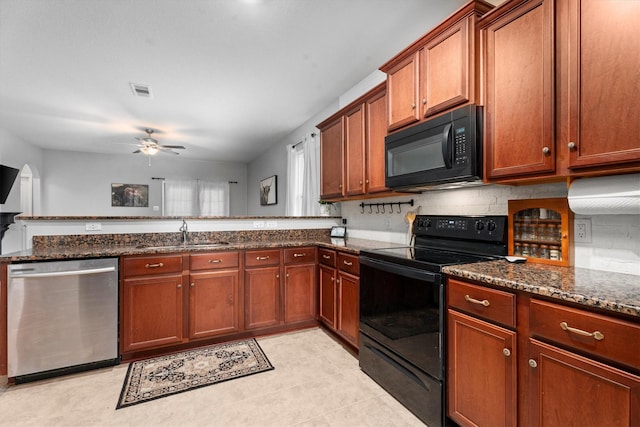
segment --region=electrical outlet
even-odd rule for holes
[[[266,227],[269,228],[276,228],[277,226],[277,221],[267,221],[266,223]]]
[[[574,242],[579,243],[591,243],[592,238],[591,223],[591,219],[574,219]]]
[[[101,230],[101,223],[86,223],[85,228],[86,231],[97,231]]]
[[[263,221],[254,221],[253,224],[253,228],[264,228],[265,226],[265,222]]]

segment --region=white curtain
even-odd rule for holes
[[[164,180],[164,215],[169,216],[229,216],[229,186],[228,182],[213,182],[194,180],[169,180]]]
[[[316,216],[320,214],[319,195],[319,147],[314,134],[307,134],[301,142],[286,147],[287,153],[287,180],[288,180],[285,210],[286,215],[291,216]]]
[[[229,182],[212,182],[200,181],[198,186],[199,204],[199,215],[204,216],[229,216]]]

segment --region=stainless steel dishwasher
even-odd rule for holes
[[[118,258],[92,259],[12,264],[8,266],[7,312],[8,376],[18,383],[100,367],[118,364]]]

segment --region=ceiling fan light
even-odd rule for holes
[[[140,147],[140,151],[146,155],[155,155],[159,150],[155,147],[150,146]]]

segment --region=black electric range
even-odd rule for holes
[[[429,426],[445,425],[445,303],[446,299],[445,278],[441,271],[443,266],[486,261],[502,257],[507,254],[507,216],[431,216],[416,216],[413,232],[414,245],[405,247],[392,247],[360,251],[360,368]]]

